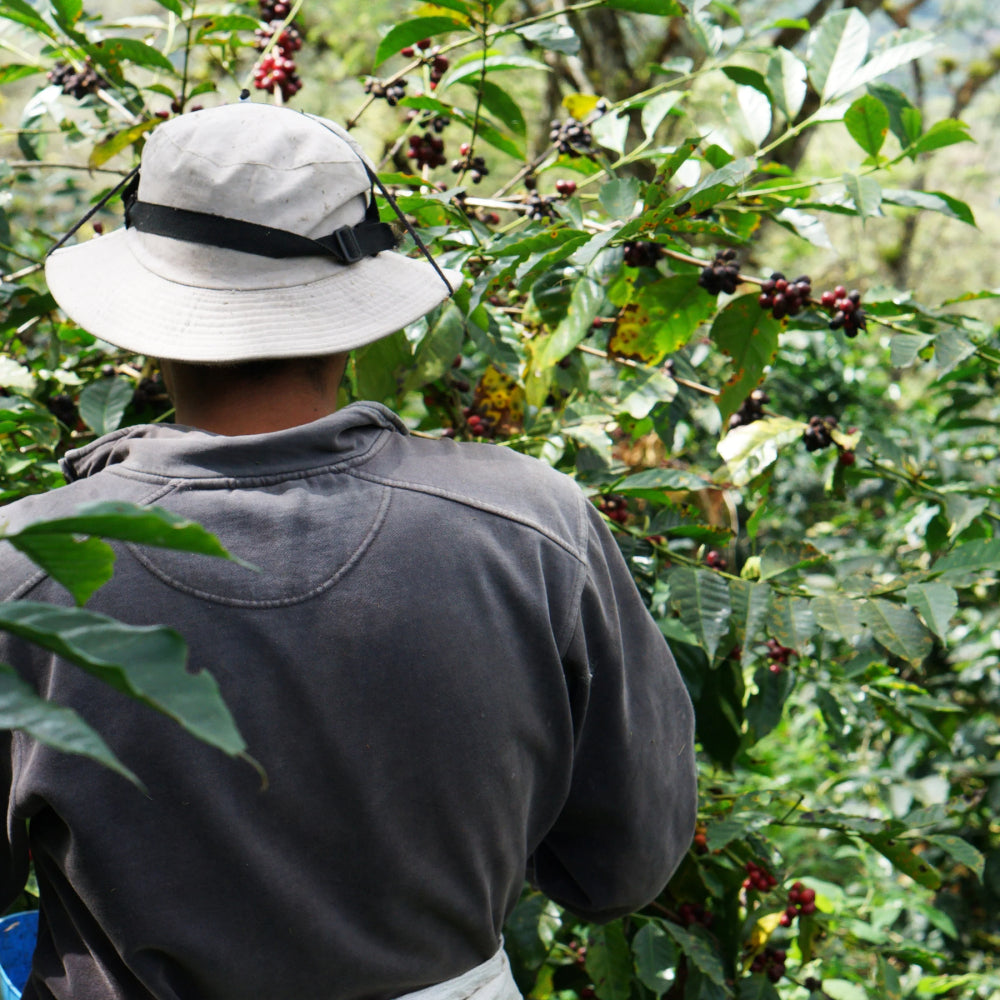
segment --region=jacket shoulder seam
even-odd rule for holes
[[[490,513],[534,530],[564,550],[581,564],[585,563],[585,553],[569,541],[537,521],[519,512],[499,504],[490,503],[478,497],[433,485],[399,480],[359,469],[344,470],[352,476],[370,481],[391,488],[415,492],[437,497]]]

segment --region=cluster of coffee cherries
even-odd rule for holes
[[[274,35],[276,28],[272,22],[284,21],[290,11],[290,5],[284,0],[260,0],[259,5],[260,18],[266,25],[256,31],[256,47],[260,52],[272,45],[267,54],[261,58],[254,70],[254,84],[256,88],[274,94],[277,90],[283,101],[287,101],[303,88],[293,56],[302,46],[301,34],[293,22],[285,25],[275,40]]]
[[[593,140],[591,130],[581,122],[572,119],[564,121],[553,119],[550,124],[549,141],[555,145],[559,153],[572,157],[593,156]]]
[[[557,179],[555,183],[555,189],[558,195],[563,198],[571,197],[576,192],[577,186],[574,180],[566,179]]]
[[[831,432],[838,424],[837,418],[833,416],[822,417],[814,415],[809,419],[807,428],[803,433],[803,438],[806,448],[810,452],[828,447],[832,442]]]
[[[75,427],[77,423],[77,413],[76,406],[72,397],[64,393],[59,393],[48,398],[45,403],[46,407],[53,416],[62,423],[71,428]],[[4,390],[0,389],[1,396]]]
[[[82,70],[77,70],[66,62],[58,61],[46,75],[51,84],[61,86],[63,94],[73,97],[78,100],[96,92],[100,86],[100,77],[88,62]]]
[[[736,411],[729,418],[729,429],[749,424],[764,418],[764,405],[770,401],[769,395],[762,389],[758,388],[753,390]]]
[[[685,926],[695,925],[710,928],[714,921],[714,914],[701,905],[689,902],[678,905],[677,914],[680,922]]]
[[[779,641],[772,637],[767,640],[766,646],[768,657],[768,665],[770,672],[777,674],[782,672],[783,667],[787,665],[791,656],[795,654],[795,649],[783,646]]]
[[[410,108],[405,115],[405,120],[409,123],[416,122],[419,127],[432,131],[441,135],[451,123],[451,118],[446,115],[429,112],[422,112]],[[406,80],[400,80],[401,85],[405,88]]]
[[[710,549],[705,556],[705,564],[711,568],[721,570],[725,570],[728,564],[726,559],[722,553],[715,549]]]
[[[721,291],[731,295],[740,283],[739,268],[736,262],[736,252],[731,249],[726,249],[717,253],[712,262],[701,270],[698,280],[699,285],[711,294],[718,295]]]
[[[708,844],[707,829],[704,824],[699,823],[696,826],[692,844],[695,853],[704,854],[708,852]]]
[[[663,255],[663,248],[655,242],[631,241],[626,241],[622,246],[625,264],[632,267],[654,267]]]
[[[491,422],[482,415],[471,408],[468,407],[463,409],[463,414],[465,421],[467,430],[474,436],[479,437],[488,437],[493,436],[495,430]]]
[[[745,865],[747,875],[742,884],[744,889],[766,892],[776,887],[778,883],[777,878],[763,867],[752,861],[748,861]]]
[[[485,159],[481,156],[473,156],[471,147],[469,143],[462,143],[459,150],[460,158],[453,160],[451,166],[452,172],[457,174],[468,170],[472,183],[477,184],[489,173]]]
[[[436,89],[438,84],[449,67],[449,60],[435,50],[431,51],[431,38],[420,39],[414,46],[407,46],[400,50],[400,54],[407,58],[413,58],[419,50],[422,60],[428,64],[430,70],[429,77],[429,85],[432,90]]]
[[[762,309],[770,310],[775,320],[798,314],[811,298],[811,279],[804,275],[790,281],[781,272],[775,272],[761,285],[761,293],[758,300]]]
[[[151,376],[142,378],[134,389],[132,399],[132,406],[138,410],[160,406],[168,401],[168,396],[160,373],[156,372]]]
[[[414,134],[409,137],[409,148],[407,152],[408,157],[415,160],[418,167],[425,167],[432,168],[445,165],[446,161],[444,154],[444,142],[439,136],[428,131],[421,134]]]
[[[815,901],[816,895],[815,890],[805,887],[802,882],[796,881],[789,890],[787,906],[780,920],[781,926],[789,927],[795,918],[814,914],[817,908]]]
[[[823,306],[834,309],[834,314],[829,323],[831,329],[843,329],[845,336],[852,339],[858,335],[859,330],[867,330],[866,314],[860,305],[861,299],[861,293],[857,290],[848,291],[842,286],[838,286],[831,291],[827,291],[822,294],[820,301]]]
[[[629,515],[626,501],[623,497],[612,494],[608,494],[600,497],[597,501],[597,508],[611,520],[619,524],[623,524],[627,522]]]
[[[373,77],[367,79],[364,86],[364,92],[376,98],[384,99],[388,105],[394,107],[405,95],[407,81],[403,79],[387,82]]]
[[[787,954],[785,950],[768,947],[754,957],[749,969],[753,973],[763,973],[771,983],[777,983],[784,977]]]

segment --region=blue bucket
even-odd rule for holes
[[[0,919],[0,1000],[20,1000],[24,986],[30,973],[38,933],[38,911],[28,911],[9,915]]]

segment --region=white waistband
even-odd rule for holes
[[[506,954],[501,946],[500,950],[489,960],[461,975],[438,984],[405,995],[397,1000],[523,1000],[514,980]]]

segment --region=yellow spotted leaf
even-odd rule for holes
[[[563,98],[562,103],[572,117],[578,120],[582,120],[586,118],[593,112],[600,100],[599,96],[586,94],[575,93],[567,95]]]
[[[630,359],[649,364],[659,364],[667,356],[689,342],[701,324],[709,318],[714,308],[714,302],[697,286],[697,275],[682,275],[662,279],[644,286],[633,294],[630,301],[623,307],[608,342],[608,356]]]
[[[503,373],[491,366],[485,372],[475,389],[472,408],[493,431],[505,436],[518,433],[523,429],[524,409],[524,389],[514,378]]]

